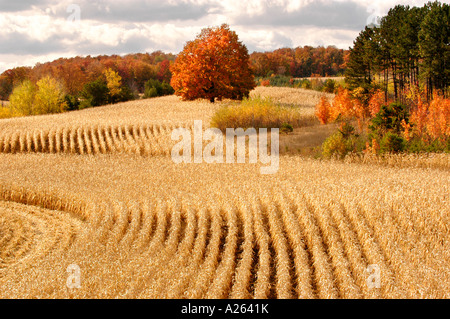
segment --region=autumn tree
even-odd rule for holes
[[[12,93],[9,98],[10,102],[10,107],[13,113],[24,115],[32,115],[34,106],[34,100],[36,92],[36,88],[34,84],[29,80],[22,81],[22,83],[15,87]]]
[[[67,93],[71,95],[75,95],[82,90],[83,86],[86,81],[86,77],[80,65],[76,63],[72,62],[68,62],[60,64],[56,67],[55,71],[55,77],[61,80],[65,87]]]
[[[150,79],[152,79],[156,78],[156,67],[155,65],[151,65],[142,61],[135,61],[132,66],[133,79],[135,82],[135,84],[139,91],[143,91],[145,86],[145,83]]]
[[[318,74],[321,76],[335,76],[341,74],[345,71],[345,57],[350,51],[339,49],[333,46],[324,47],[320,46],[316,48],[310,46],[298,47],[294,49],[288,48],[283,48],[275,50],[271,52],[253,52],[250,56],[250,60],[255,77],[268,77],[274,74],[295,77],[293,78],[304,77],[310,77],[314,74]]]
[[[170,71],[170,61],[166,59],[165,58],[158,66],[158,71],[156,76],[159,81],[162,82],[166,81],[164,82],[170,83],[170,80],[172,75]]]
[[[23,115],[33,115],[53,113],[58,113],[64,111],[66,108],[66,104],[64,101],[64,90],[62,84],[55,79],[49,76],[45,76],[35,84],[28,80],[26,80],[16,87],[10,97],[10,107],[13,113]]]
[[[322,96],[319,103],[316,106],[316,112],[315,114],[321,123],[322,124],[328,124],[330,121],[335,119],[331,119],[331,105],[328,100],[325,96]]]
[[[35,97],[34,114],[40,114],[57,113],[65,111],[66,105],[64,101],[64,91],[63,86],[60,82],[53,78],[46,76],[38,81],[36,84],[37,86],[37,91]]]
[[[31,67],[17,67],[12,69],[7,70],[0,75],[0,100],[8,100],[11,93],[12,93],[13,89],[29,78],[31,73]]]
[[[249,56],[246,46],[239,41],[236,33],[230,30],[228,25],[224,24],[219,27],[203,29],[196,39],[188,42],[171,67],[172,76],[171,84],[175,91],[175,94],[180,96],[185,100],[193,100],[199,98],[209,99],[212,103],[216,99],[226,98],[240,100],[249,95],[249,92],[256,86],[250,65]]]
[[[107,89],[108,87],[110,97],[112,103],[117,98],[121,91],[121,84],[122,79],[119,74],[110,68],[106,69],[103,73],[104,74],[106,81]]]
[[[7,74],[4,74],[0,75],[0,100],[7,100],[13,89],[13,78],[7,75]]]

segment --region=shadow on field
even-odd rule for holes
[[[317,157],[321,151],[321,146],[326,139],[337,131],[337,124],[322,125],[316,124],[318,125],[304,127],[295,129],[292,133],[286,134],[280,134],[280,154],[302,155],[309,157]]]

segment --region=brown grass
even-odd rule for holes
[[[279,172],[273,175],[260,175],[260,164],[174,164],[168,156],[141,156],[165,154],[167,147],[166,137],[177,123],[188,125],[197,116],[207,124],[216,106],[198,103],[199,113],[186,111],[197,102],[180,103],[170,97],[157,100],[153,104],[110,106],[104,108],[104,118],[101,108],[59,115],[1,120],[0,194],[0,298],[449,298],[450,285],[449,206],[449,155],[411,156],[389,156],[382,160],[353,158],[342,161],[319,161],[292,154],[281,156]],[[305,149],[319,142],[327,134],[312,126],[291,135]],[[76,263],[81,269],[81,288],[66,287],[67,267]],[[381,268],[381,288],[367,287],[367,266],[375,263]],[[141,117],[113,115],[112,108],[127,115],[127,106],[141,112]],[[166,118],[155,111],[164,103],[168,102]],[[302,145],[301,135],[309,141]],[[154,110],[147,114],[145,108]]]
[[[334,94],[327,93],[323,93],[316,91],[298,88],[292,88],[282,87],[278,88],[258,86],[251,92],[250,96],[252,97],[259,96],[263,98],[269,97],[278,103],[290,105],[295,106],[301,108],[313,115],[315,111],[315,107],[319,102],[321,97],[324,96],[330,99],[334,98]]]
[[[272,176],[259,175],[258,164],[231,165],[227,164],[174,164],[161,157],[143,159],[139,156],[113,155],[84,156],[49,154],[2,154],[0,158],[2,198],[8,200],[4,205],[15,208],[1,215],[3,256],[1,272],[2,296],[49,297],[162,297],[219,298],[235,297],[280,298],[373,298],[448,298],[449,280],[446,270],[450,257],[446,239],[449,235],[448,222],[448,192],[444,182],[450,178],[449,172],[438,169],[413,169],[309,160],[296,156],[282,156],[280,172]],[[56,238],[42,244],[38,259],[26,238],[37,235],[40,231],[24,227],[24,235],[14,234],[25,211],[43,211],[31,204],[59,210],[49,214],[45,225],[53,225],[56,214],[76,223],[72,242],[65,238],[67,232],[53,227],[45,229]],[[80,265],[83,274],[82,289],[67,289],[63,280],[67,277],[64,267],[72,263]],[[382,289],[368,289],[365,270],[369,264],[378,264],[382,270]],[[38,216],[26,215],[31,224]],[[28,204],[15,207],[12,201]]]

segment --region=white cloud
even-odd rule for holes
[[[289,13],[297,11],[309,3],[313,1],[309,0],[293,0],[291,1],[287,1],[286,7],[286,11]]]
[[[78,55],[123,54],[159,50],[176,53],[180,51],[186,42],[195,38],[202,28],[228,23],[250,50],[266,51],[288,46],[313,45],[334,45],[341,48],[348,48],[365,24],[369,15],[375,12],[385,15],[391,7],[397,4],[405,4],[421,6],[427,1],[411,0],[253,0],[246,1],[224,0],[143,0],[121,1],[117,0],[105,1],[71,0],[53,1],[49,0],[33,1],[0,1],[0,72],[10,67],[49,61],[59,57],[66,57]],[[67,20],[73,12],[67,10],[69,5],[75,2],[80,7],[80,21],[71,22]]]
[[[293,43],[289,35],[282,31],[255,30],[247,31],[243,29],[241,30],[237,27],[237,32],[240,38],[247,46],[250,52],[255,51],[269,51],[275,48],[292,47]]]
[[[5,70],[13,68],[19,66],[33,67],[37,63],[43,63],[47,62],[61,58],[67,58],[71,57],[76,56],[76,52],[69,52],[65,54],[59,53],[49,54],[42,56],[33,55],[29,54],[22,55],[8,54],[0,54],[0,70]]]

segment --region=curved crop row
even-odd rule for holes
[[[57,199],[57,194],[21,193],[20,189],[2,189],[0,206],[0,283],[4,288],[0,296],[111,298],[363,298],[443,297],[449,284],[443,279],[447,275],[436,272],[446,267],[445,262],[449,260],[448,243],[444,240],[449,234],[448,226],[429,216],[420,217],[411,207],[403,206],[400,199],[391,198],[388,205],[382,201],[374,204],[381,197],[375,193],[359,198],[344,200],[324,189],[286,182],[278,189],[255,188],[252,194],[230,193],[234,200],[206,202],[196,202],[190,197],[150,197],[146,200],[125,202],[113,201],[90,205],[79,203],[76,207]],[[76,263],[83,272],[83,286],[76,291],[67,289],[64,280],[67,276],[65,266]],[[379,270],[381,286],[375,288],[369,284],[374,265]],[[427,210],[424,202],[420,208]]]
[[[74,126],[66,128],[61,128],[45,130],[33,130],[29,131],[25,130],[16,131],[2,130],[0,133],[0,153],[55,153],[88,154],[125,153],[143,155],[170,155],[171,150],[176,142],[171,140],[171,134],[172,130],[179,127],[172,125],[167,126],[155,125],[126,125],[116,126],[109,125],[105,126]]]

